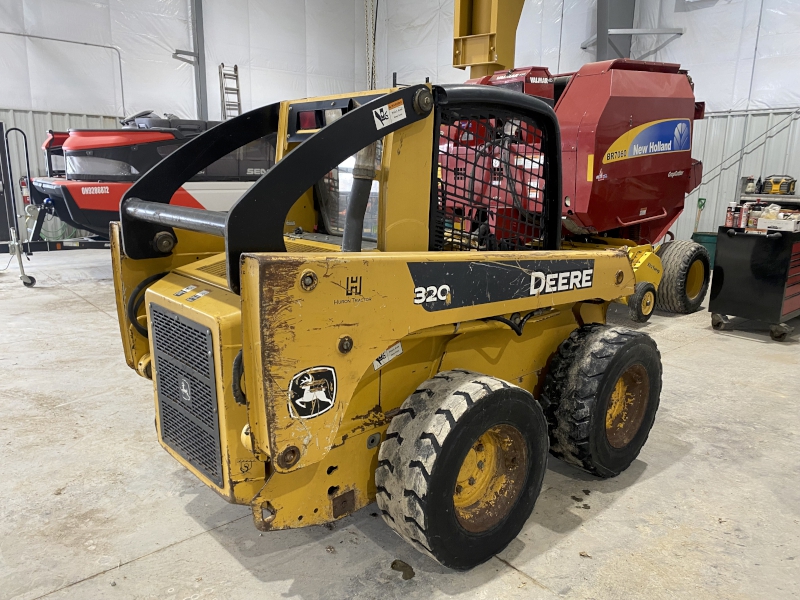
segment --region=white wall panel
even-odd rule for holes
[[[635,36],[632,48],[632,57],[665,62],[677,62],[689,70],[695,82],[698,99],[705,100],[710,111],[774,108],[800,105],[800,71],[797,66],[800,59],[800,3],[796,0],[699,0],[695,2],[684,0],[639,0],[638,27],[681,27],[686,32],[681,36]]]
[[[204,10],[209,118],[220,119],[219,64],[238,65],[242,98],[242,107],[244,111],[276,101],[318,95],[341,93],[364,89],[366,85],[364,3],[360,0],[204,0]]]
[[[188,0],[4,0],[0,5],[0,73],[3,83],[0,87],[0,106],[24,110],[79,112],[122,116],[123,108],[119,61],[115,49],[87,46],[69,42],[107,45],[117,49],[122,61],[122,78],[125,88],[125,111],[129,114],[147,109],[173,113],[187,118],[195,115],[194,82],[191,66],[172,59],[171,54],[176,49],[191,48]],[[29,37],[21,38],[6,32],[66,40],[50,41]]]
[[[32,103],[29,77],[28,58],[25,38],[7,35],[0,35],[0,80],[2,84],[0,88],[0,106],[21,107],[31,107]]]
[[[405,84],[423,82],[427,78],[436,83],[464,82],[468,77],[468,71],[452,68],[453,13],[454,9],[452,0],[388,0],[387,4],[384,27],[379,27],[379,43],[385,45],[386,64],[380,72],[379,86],[391,85],[393,71],[397,73],[398,81]]]

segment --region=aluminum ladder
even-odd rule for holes
[[[224,63],[219,64],[219,75],[221,95],[221,117],[223,121],[241,115],[241,100],[238,71],[238,65],[228,66],[226,67]]]

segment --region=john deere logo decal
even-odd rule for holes
[[[333,407],[336,394],[336,375],[333,367],[319,366],[307,369],[298,373],[292,378],[289,388],[289,408],[292,418],[310,418],[320,415]]]
[[[414,286],[413,295],[409,294],[409,300],[430,312],[505,301],[536,296],[589,289],[593,287],[594,277],[594,259],[577,259],[573,260],[531,260],[499,261],[409,262],[408,266]]]
[[[185,378],[181,377],[180,382],[180,392],[181,400],[184,404],[191,405],[192,401],[191,396],[191,389],[190,382]]]
[[[689,119],[667,119],[643,124],[630,130],[615,140],[603,157],[603,163],[606,164],[629,159],[657,154],[687,151],[691,151],[691,123]]]

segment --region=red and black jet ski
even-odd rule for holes
[[[148,110],[122,121],[122,129],[50,131],[42,147],[45,154],[47,177],[34,178],[31,187],[31,202],[53,213],[69,225],[104,237],[108,235],[109,221],[119,220],[119,207],[122,196],[139,177],[172,152],[191,139],[217,124],[213,122],[179,119],[170,114],[162,118]],[[174,194],[171,204],[217,211],[227,211],[249,186],[275,164],[275,139],[262,138],[225,156],[194,177]]]

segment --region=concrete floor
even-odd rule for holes
[[[468,573],[452,573],[408,546],[376,517],[373,505],[337,523],[332,530],[323,527],[259,534],[246,507],[228,505],[170,458],[154,439],[152,386],[126,367],[120,346],[108,251],[94,250],[36,254],[28,267],[39,282],[33,290],[22,287],[12,266],[0,279],[0,598],[152,599],[326,598],[479,598],[670,599],[800,598],[800,406],[797,389],[800,370],[798,334],[782,344],[770,341],[765,326],[740,322],[740,332],[713,333],[708,312],[679,317],[658,314],[643,328],[657,340],[664,361],[664,385],[657,422],[641,455],[628,471],[613,480],[598,480],[552,459],[535,512],[518,537],[502,554]],[[411,564],[416,575],[407,581],[389,567],[396,558]],[[630,325],[621,309],[612,316],[615,323]]]

